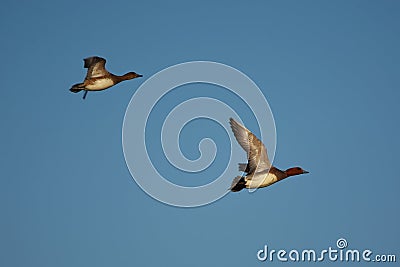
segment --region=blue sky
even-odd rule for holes
[[[75,1],[3,2],[0,15],[2,89],[0,93],[2,128],[0,135],[2,152],[0,190],[0,266],[260,266],[272,263],[257,261],[256,254],[265,244],[275,249],[324,249],[335,244],[337,238],[346,237],[350,248],[369,249],[377,253],[399,255],[399,195],[398,152],[400,148],[399,106],[400,34],[400,4],[396,1],[361,1],[259,1],[255,3],[224,1],[139,1]],[[132,95],[147,78],[169,66],[193,60],[209,60],[227,64],[245,73],[261,88],[273,112],[277,131],[277,144],[274,165],[283,169],[298,165],[311,172],[307,175],[295,177],[251,194],[244,192],[229,195],[210,205],[189,209],[172,207],[158,202],[143,192],[132,179],[124,160],[121,137],[124,114]],[[119,75],[132,70],[144,74],[143,78],[123,83],[105,92],[90,93],[85,101],[68,91],[71,85],[81,81],[85,75],[82,58],[97,54],[106,58],[108,70]],[[204,131],[204,124],[194,123],[181,143],[190,158],[197,155],[191,148],[198,143],[190,138],[190,132]],[[211,125],[209,131],[218,133],[219,129]],[[207,91],[212,87],[198,86]],[[323,263],[337,266],[342,263]],[[299,266],[307,263],[290,263]]]

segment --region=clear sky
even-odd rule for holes
[[[350,248],[371,250],[377,253],[400,255],[399,227],[400,177],[398,170],[400,95],[400,3],[396,1],[252,1],[248,3],[236,1],[27,1],[23,2],[5,0],[0,10],[1,65],[0,113],[2,117],[0,137],[2,156],[0,163],[0,266],[259,266],[284,264],[257,261],[256,253],[266,245],[273,249],[324,249],[335,246],[337,238],[346,238]],[[277,143],[274,165],[282,169],[299,165],[311,173],[292,178],[254,193],[231,193],[210,205],[187,209],[168,206],[149,197],[133,180],[125,163],[122,146],[122,125],[125,111],[133,94],[146,79],[169,66],[193,60],[207,60],[227,64],[245,73],[259,86],[269,103],[276,121]],[[132,70],[144,74],[143,78],[125,82],[107,91],[89,94],[86,100],[68,91],[71,85],[82,81],[85,75],[82,59],[93,55],[105,56],[110,71],[119,75]],[[195,159],[198,135],[191,139],[191,133],[219,131],[219,127],[198,121],[187,128],[182,141],[183,152]],[[325,261],[324,265],[338,266],[345,263]],[[163,157],[154,153],[155,159],[163,165]],[[185,179],[178,174],[174,179],[182,184]],[[199,185],[211,181],[206,177],[200,178]],[[216,137],[216,143],[225,144],[224,138]],[[213,86],[197,86],[211,92]],[[309,265],[291,262],[295,266]]]

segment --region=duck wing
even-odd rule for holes
[[[84,58],[84,68],[88,68],[87,74],[85,79],[88,79],[98,77],[102,77],[108,73],[108,72],[105,68],[106,60],[103,58],[95,56],[95,57]]]
[[[271,167],[271,164],[268,157],[267,151],[264,145],[255,135],[242,125],[240,124],[232,118],[230,118],[230,124],[235,137],[242,148],[247,152],[248,162],[246,170],[248,170],[248,174],[251,174],[267,170]]]

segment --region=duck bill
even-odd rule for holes
[[[303,173],[304,174],[310,173],[309,172],[304,170]]]

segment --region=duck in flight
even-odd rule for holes
[[[121,76],[115,75],[109,72],[105,69],[106,59],[97,56],[85,58],[84,61],[84,68],[88,69],[84,82],[73,85],[70,89],[71,92],[76,93],[84,90],[83,100],[85,99],[88,91],[100,91],[106,89],[115,85],[123,81],[141,77],[143,76],[134,72],[129,72]]]
[[[233,181],[230,190],[233,192],[237,192],[245,188],[252,189],[266,187],[271,185],[288,177],[303,174],[310,173],[299,167],[294,167],[283,171],[271,165],[270,160],[269,162],[267,151],[263,143],[251,132],[232,118],[230,118],[230,125],[235,137],[240,145],[247,153],[248,163],[239,163],[239,171],[247,173],[243,176],[237,176]]]

